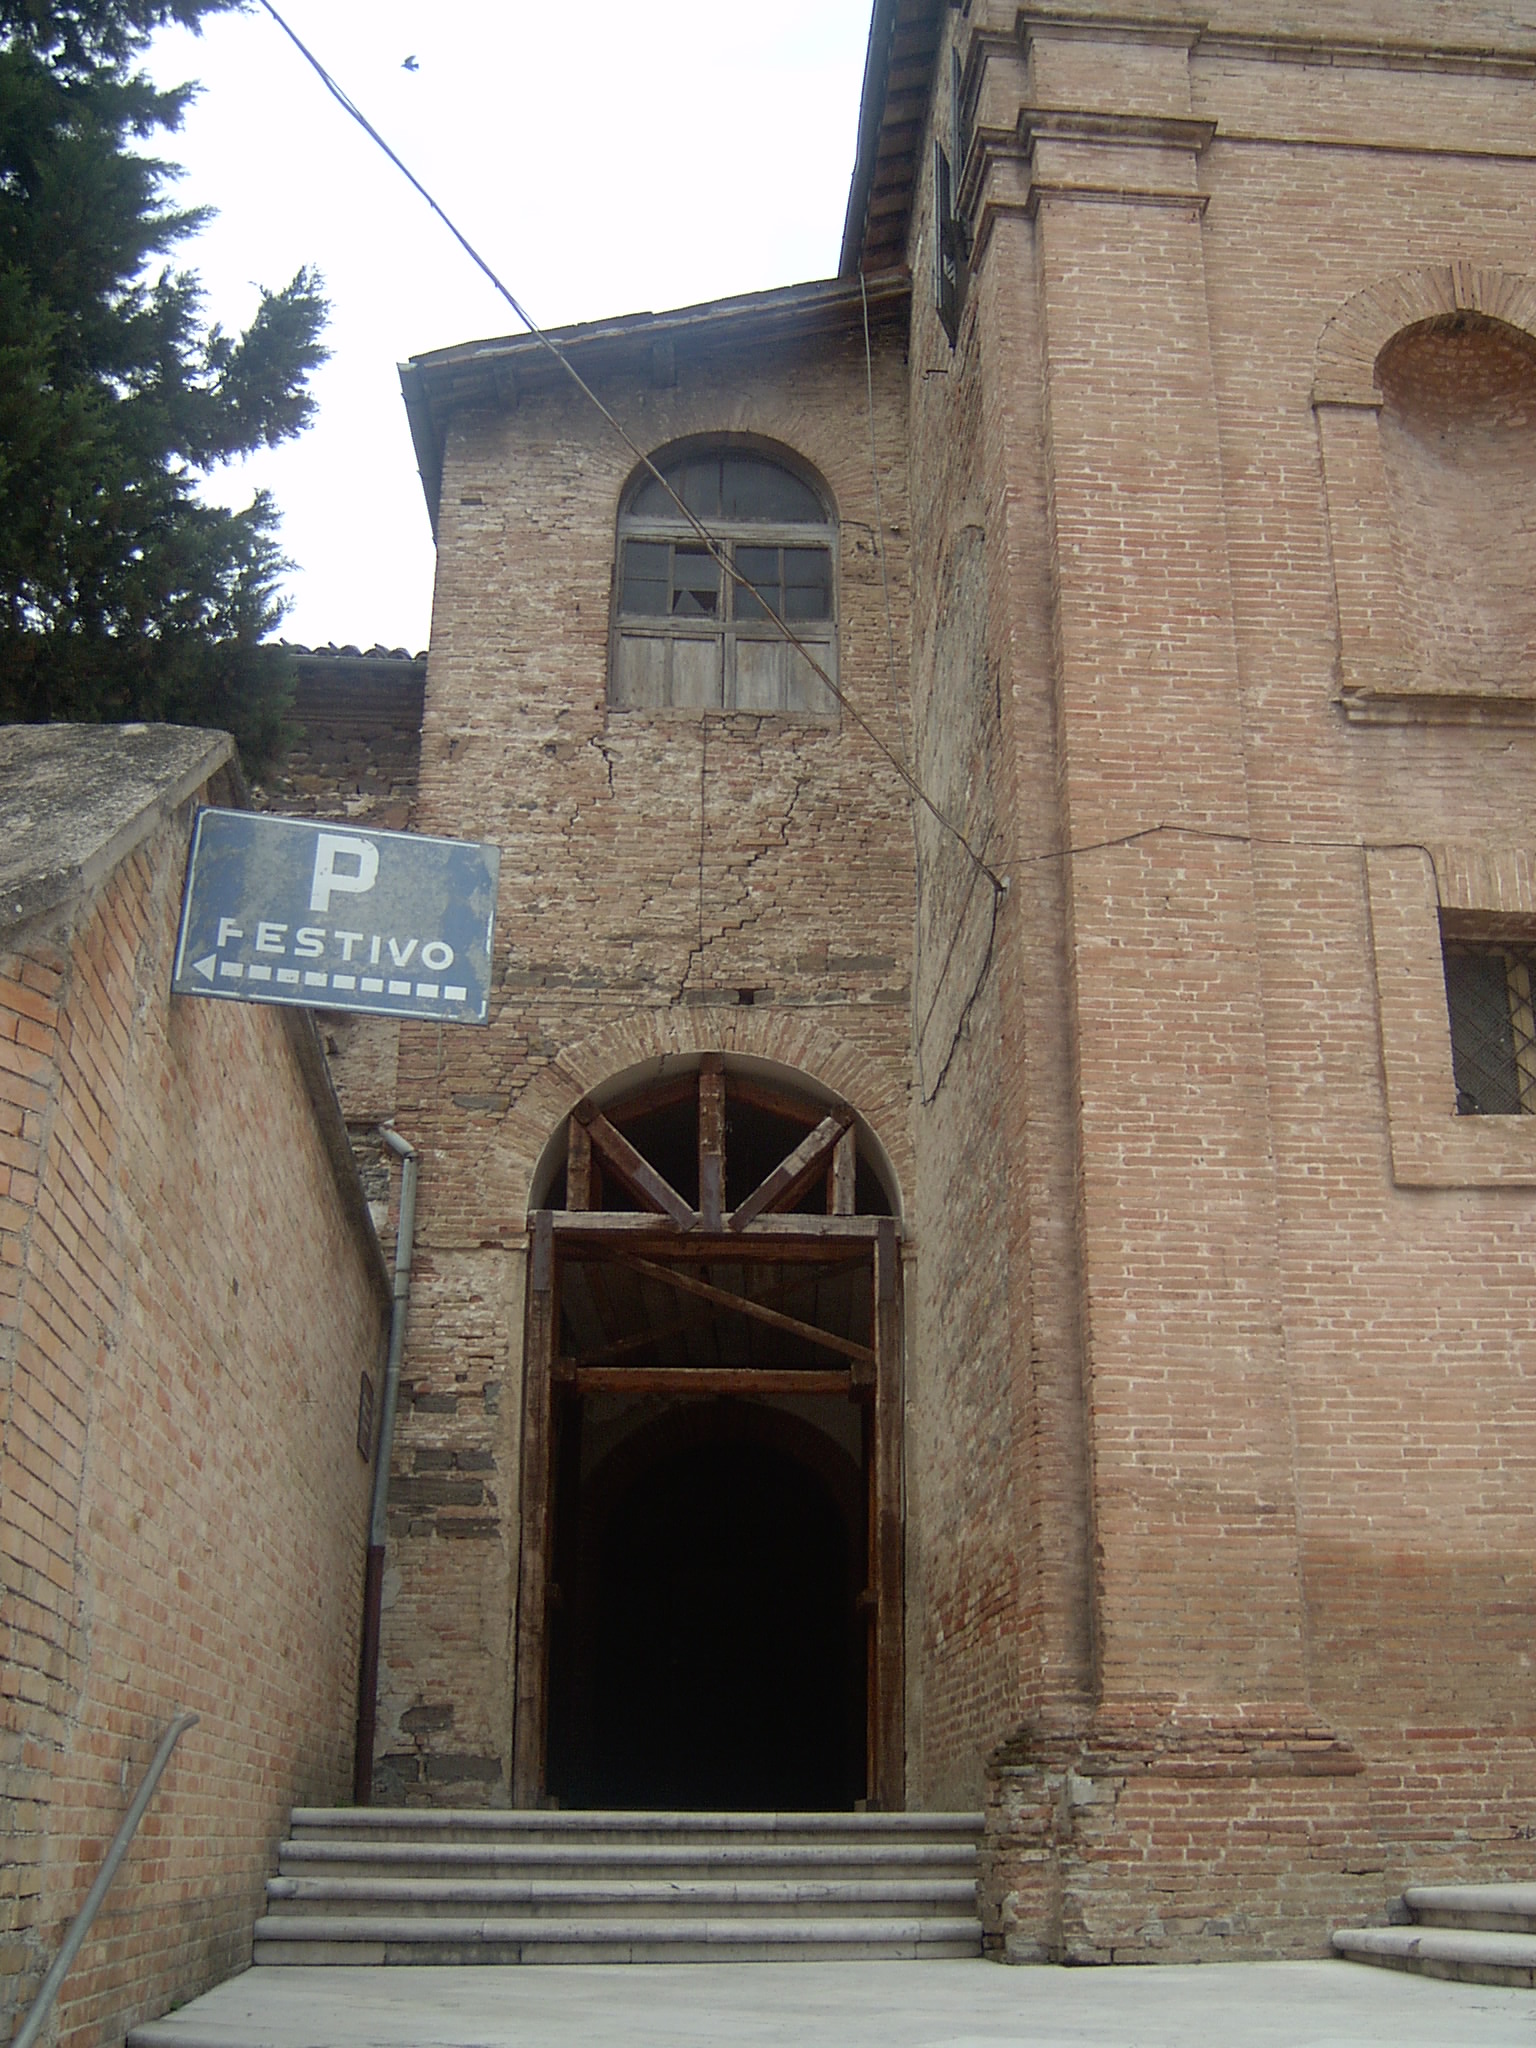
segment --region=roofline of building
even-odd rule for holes
[[[879,240],[886,252],[877,259],[888,265],[893,249],[905,247],[907,223],[918,174],[918,154],[898,142],[895,132],[911,118],[890,107],[892,70],[897,64],[899,39],[938,42],[942,13],[959,0],[875,0],[860,103],[857,152],[845,220],[838,274],[855,277],[866,259],[871,239],[870,209],[884,148],[891,145],[886,164],[898,171],[900,200],[884,223]],[[931,51],[923,58],[909,49],[906,60],[922,63],[925,101],[931,87]]]
[[[858,273],[869,201],[877,160],[879,135],[883,120],[899,0],[875,0],[861,93],[856,160],[851,181],[839,262],[839,274],[845,277]]]
[[[302,668],[313,669],[330,667],[352,673],[370,670],[392,673],[407,669],[424,667],[428,656],[425,649],[415,652],[403,647],[387,648],[377,644],[365,650],[351,644],[339,645],[335,643],[315,647],[281,640],[278,645],[286,656]]]
[[[532,333],[474,341],[412,357],[398,371],[419,471],[435,533],[447,416],[460,407],[510,408],[523,394],[551,388],[567,374],[546,343],[553,342],[588,378],[632,369],[638,361],[649,374],[671,381],[679,357],[720,349],[774,345],[784,340],[859,329],[866,304],[872,314],[907,305],[911,280],[904,270],[867,277],[839,277],[662,312],[644,312],[549,330],[545,338]]]

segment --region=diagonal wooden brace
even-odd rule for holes
[[[827,1116],[760,1184],[730,1217],[730,1230],[742,1232],[758,1215],[780,1209],[794,1201],[819,1174],[824,1174],[840,1138],[852,1123],[852,1112],[841,1109]]]
[[[627,1191],[650,1210],[668,1216],[682,1231],[698,1227],[699,1215],[671,1185],[602,1114],[584,1100],[571,1114],[586,1129],[593,1149],[600,1154],[607,1168]]]
[[[872,1348],[823,1329],[670,1267],[640,1258],[621,1256],[617,1263],[683,1293],[692,1295],[861,1362],[873,1362],[875,1354]]]

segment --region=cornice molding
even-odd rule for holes
[[[1025,210],[1028,217],[1035,219],[1044,200],[1059,200],[1179,210],[1200,218],[1209,204],[1207,195],[1175,187],[1129,186],[1106,183],[1081,183],[1062,181],[1031,180]]]
[[[1100,13],[1082,14],[1058,8],[1036,8],[1020,7],[1016,16],[1016,36],[1025,48],[1031,36],[1048,34],[1064,39],[1127,42],[1192,50],[1198,45],[1204,32],[1202,25],[1168,19],[1148,20]]]
[[[1060,6],[1018,8],[1014,32],[1022,48],[1031,34],[1049,34],[1074,40],[1117,41],[1185,48],[1198,60],[1211,58],[1316,65],[1324,63],[1363,68],[1424,70],[1481,75],[1536,76],[1536,32],[1525,51],[1498,50],[1475,44],[1446,46],[1386,37],[1374,39],[1211,29],[1208,23],[1136,17]]]
[[[1536,38],[1529,53],[1496,52],[1472,47],[1446,49],[1408,43],[1339,41],[1227,32],[1201,35],[1194,49],[1194,61],[1223,60],[1290,64],[1315,68],[1320,66],[1458,75],[1536,78]]]
[[[1038,141],[1058,141],[1188,150],[1196,156],[1203,153],[1216,134],[1217,122],[1185,117],[1167,117],[1030,106],[1021,109],[1017,129],[1018,141],[1032,156]]]

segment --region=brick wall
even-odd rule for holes
[[[349,1787],[369,1469],[355,1446],[359,1371],[378,1372],[388,1324],[381,1272],[357,1204],[344,1201],[283,1012],[168,996],[191,806],[145,836],[89,897],[11,938],[0,964],[0,1543],[6,1592],[0,1627],[0,1785],[6,1884],[0,1906],[0,2027],[14,2029],[85,1892],[167,1721],[180,1708],[202,1716],[182,1742],[57,2007],[61,2043],[117,2043],[128,2025],[244,1966],[272,1849],[293,1801],[336,1801]]]
[[[292,649],[296,673],[294,699],[289,716],[294,738],[284,757],[253,794],[253,806],[289,814],[344,818],[381,829],[406,831],[412,824],[418,776],[425,659],[400,650]]]
[[[1011,1319],[1012,1356],[1043,1400],[1081,1375],[1092,1486],[1091,1664],[1073,1666],[1070,1635],[1025,1604],[1019,1727],[993,1758],[988,1912],[1013,1953],[1099,1957],[1321,1952],[1331,1918],[1379,1910],[1410,1875],[1528,1875],[1522,1841],[1533,1784],[1523,1617],[1529,1602],[1532,1317],[1512,1249],[1527,1231],[1536,1127],[1473,1131],[1453,1114],[1435,902],[1520,919],[1530,821],[1532,664],[1515,561],[1528,478],[1529,226],[1536,167],[1516,128],[1532,52],[1512,67],[1512,21],[1482,21],[1507,60],[1369,55],[1377,38],[1468,40],[1471,23],[1430,7],[1333,9],[1297,30],[1356,44],[1321,70],[1241,5],[1211,10],[1210,33],[1135,32],[1147,10],[1103,7],[1084,34],[973,7],[975,277],[957,356],[918,318],[912,382],[915,526],[970,482],[943,466],[955,377],[977,377],[1003,474],[990,602],[1016,625],[999,643],[1014,857],[1075,845],[1056,897],[1023,866],[1002,924],[1001,985],[1028,994],[1001,1091],[956,1098],[943,1158],[998,1146],[998,1105],[1019,1104],[1009,1241],[1026,1248],[1036,1313]],[[1023,1582],[1044,1571],[1052,1527],[1074,1528],[1071,1443],[1034,1431],[1013,1463]],[[1070,1065],[1048,1023],[1052,949],[1060,949]],[[931,268],[923,204],[912,238],[914,275]],[[1028,1189],[1055,1187],[1054,1230]]]

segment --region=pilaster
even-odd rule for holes
[[[1076,21],[1025,9],[1011,50],[1000,35],[973,41],[966,81],[973,121],[964,190],[974,207],[977,265],[987,261],[988,228],[1009,213],[1032,220],[1040,315],[1062,833],[1068,846],[1066,911],[1077,1051],[1078,1207],[1098,1569],[1096,1600],[1098,1715],[1109,1723],[1163,1711],[1291,1727],[1306,1694],[1291,1432],[1280,1324],[1275,1204],[1245,759],[1202,245],[1200,161],[1212,131],[1191,113],[1188,26]]]

